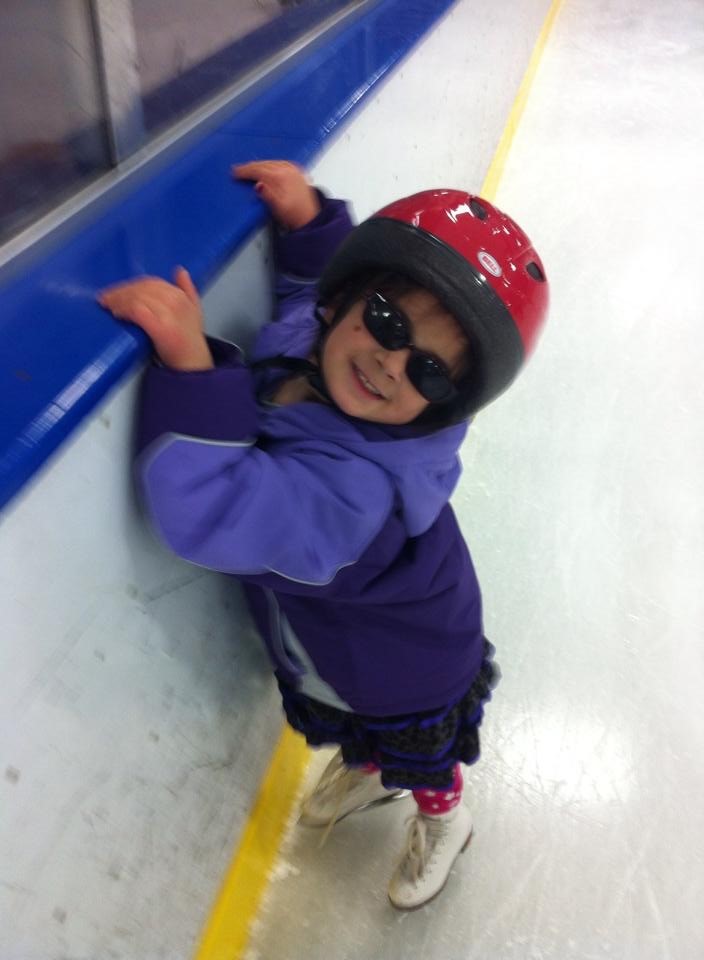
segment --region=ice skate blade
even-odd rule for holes
[[[386,796],[364,802],[355,807],[342,813],[335,818],[333,824],[338,823],[347,817],[352,814],[358,813],[402,799],[410,795],[411,790],[401,790]],[[297,822],[305,827],[318,828],[329,826],[330,820],[324,819],[307,818],[305,814],[301,813]]]

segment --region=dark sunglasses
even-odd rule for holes
[[[418,350],[411,341],[408,319],[380,293],[375,292],[366,296],[363,318],[367,330],[384,349],[391,351],[406,349],[411,351],[406,368],[406,375],[413,386],[423,398],[432,403],[447,401],[457,392],[447,366],[438,358],[429,353]]]

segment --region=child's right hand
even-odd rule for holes
[[[150,338],[161,361],[170,368],[182,371],[202,371],[211,369],[214,365],[203,327],[203,315],[197,290],[189,274],[182,266],[175,270],[173,285],[158,277],[145,276],[115,285],[100,292],[97,297],[98,303],[116,317],[131,322],[143,329]]]
[[[287,161],[268,160],[254,162],[233,166],[232,171],[235,178],[241,180],[254,180],[257,193],[269,208],[275,220],[282,226],[290,230],[300,229],[316,217],[321,208],[318,194],[308,181],[305,172],[299,167]]]

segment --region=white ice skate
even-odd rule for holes
[[[313,791],[303,802],[299,822],[305,825],[317,827],[330,826],[353,812],[363,810],[407,796],[411,791],[400,789],[387,789],[382,785],[379,773],[366,773],[356,768],[347,767],[342,759],[339,749],[330,761]]]
[[[440,893],[458,856],[469,844],[472,834],[472,820],[469,810],[460,803],[451,813],[436,817],[416,814],[411,820],[403,856],[390,881],[388,893],[392,904],[399,909],[411,910],[420,907]]]

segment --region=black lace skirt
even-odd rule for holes
[[[289,724],[303,735],[311,747],[339,744],[345,763],[352,766],[372,762],[380,768],[384,786],[412,789],[450,789],[453,783],[454,767],[457,762],[472,764],[478,759],[480,751],[479,730],[483,715],[483,708],[500,678],[500,670],[494,662],[494,647],[486,640],[484,656],[479,673],[469,689],[461,698],[453,703],[434,710],[389,717],[373,717],[343,711],[301,694],[279,679],[285,713]]]

